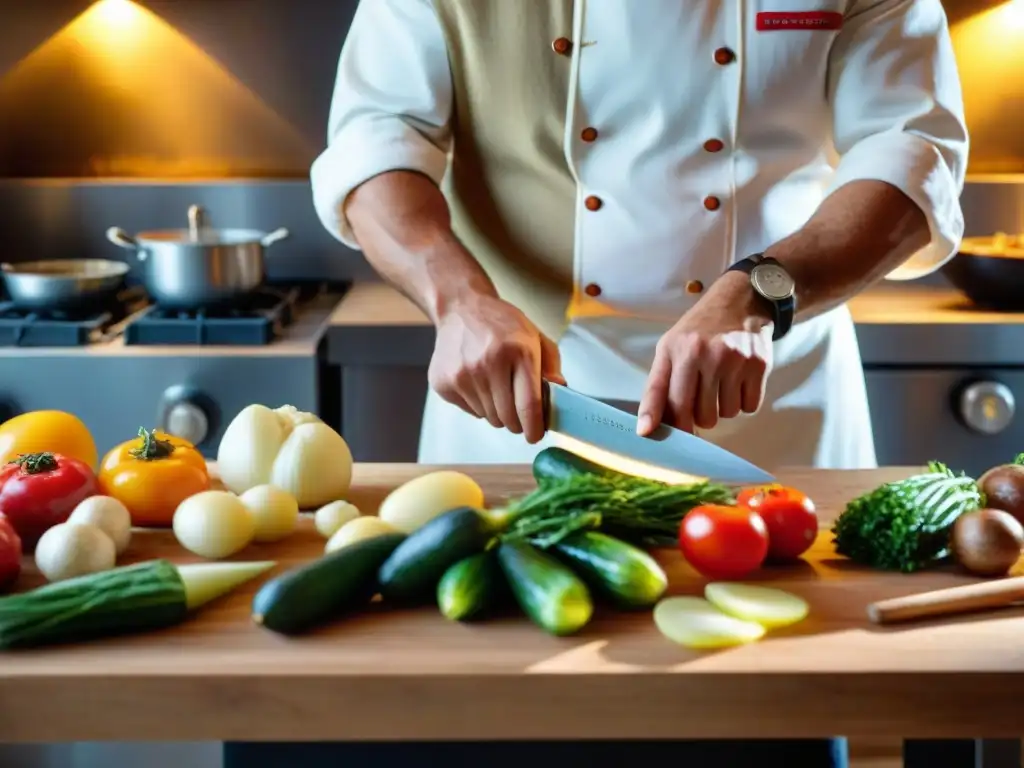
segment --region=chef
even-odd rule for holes
[[[328,147],[311,168],[315,205],[322,222],[340,241],[361,251],[381,275],[420,306],[437,328],[419,458],[427,463],[528,462],[545,441],[539,388],[543,377],[639,412],[641,435],[663,421],[701,435],[762,466],[871,467],[875,459],[865,388],[852,320],[844,302],[880,278],[909,280],[932,272],[953,255],[964,230],[959,202],[968,148],[959,83],[941,0],[368,0],[359,6],[342,51],[330,119]],[[747,765],[730,746],[693,757],[717,765]],[[832,747],[807,745],[805,754],[827,760]],[[760,743],[754,751],[764,763],[772,748]],[[787,753],[787,765],[813,764]]]

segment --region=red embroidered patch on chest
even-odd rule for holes
[[[761,31],[808,30],[840,30],[843,23],[843,14],[837,12],[815,11],[805,11],[803,12],[761,12],[756,15],[756,30]]]

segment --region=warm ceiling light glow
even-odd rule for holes
[[[149,9],[129,0],[104,0],[95,3],[7,71],[0,80],[0,156],[8,166],[8,174],[17,177],[108,177],[197,179],[305,177],[316,151],[309,140],[218,61]]]
[[[607,451],[587,443],[565,435],[550,433],[552,441],[567,450],[601,465],[621,472],[670,484],[692,484],[706,479],[653,465]]]
[[[94,6],[93,12],[97,23],[107,26],[110,31],[127,31],[142,18],[144,18],[144,11],[130,0],[99,0]]]
[[[1018,173],[1024,170],[1019,129],[1013,118],[1024,98],[1024,0],[1012,0],[967,18],[952,26],[951,34],[961,80],[968,127],[971,138],[971,154],[969,169],[970,173]]]

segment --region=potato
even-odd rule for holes
[[[442,513],[461,507],[483,508],[484,494],[479,485],[464,473],[448,470],[443,470],[426,474],[410,481],[391,492],[380,506],[379,517],[401,532],[411,533]]]
[[[1008,464],[992,468],[983,474],[978,480],[978,486],[985,498],[988,507],[1005,511],[1024,524],[1024,465]]]
[[[299,509],[297,501],[290,493],[272,485],[258,485],[240,495],[239,499],[249,510],[255,524],[254,542],[263,543],[277,542],[295,532],[299,517]]]
[[[1019,559],[1024,541],[1024,528],[1018,520],[1009,513],[998,509],[981,509],[962,515],[955,523],[952,535],[952,546],[955,559],[970,573],[985,577],[998,577],[1006,575]]]
[[[764,636],[766,630],[762,625],[727,615],[705,600],[697,597],[673,597],[662,600],[654,609],[654,622],[661,633],[674,642],[689,648],[702,650],[728,647],[753,642]]]
[[[350,544],[388,534],[397,532],[393,526],[374,516],[362,516],[345,523],[328,541],[325,547],[325,553],[330,553]]]
[[[360,516],[360,511],[352,504],[346,501],[334,501],[318,509],[314,516],[314,523],[317,531],[326,539],[330,539],[342,526]]]
[[[207,559],[218,559],[228,557],[242,550],[253,540],[256,526],[252,514],[239,498],[230,492],[213,490],[199,493],[184,500],[176,509],[172,525],[174,534],[178,541],[185,549]]]
[[[805,618],[810,610],[806,601],[796,595],[774,588],[726,582],[714,582],[707,585],[705,589],[705,596],[709,603],[725,613],[742,620],[757,623],[768,629],[777,628],[797,623]]]
[[[122,502],[112,497],[99,495],[90,497],[79,503],[70,516],[67,522],[72,523],[88,523],[98,527],[111,538],[115,546],[116,554],[121,555],[127,548],[130,542],[131,534],[131,517],[129,511]]]
[[[35,562],[40,572],[51,582],[65,580],[115,568],[116,546],[110,536],[98,526],[83,522],[68,522],[51,527],[42,535],[35,549]]]

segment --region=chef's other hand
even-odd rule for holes
[[[542,377],[564,385],[557,345],[542,333],[519,309],[495,297],[477,294],[450,306],[438,321],[435,350],[428,371],[429,383],[442,398],[497,428],[506,428],[516,434],[524,434],[530,444],[539,441],[545,433],[541,388]]]
[[[660,339],[639,410],[638,433],[646,437],[662,422],[692,433],[694,428],[711,429],[723,418],[734,418],[741,412],[754,413],[761,404],[766,380],[772,365],[772,325],[766,318],[714,301],[710,294],[704,298],[710,303],[700,302]]]

